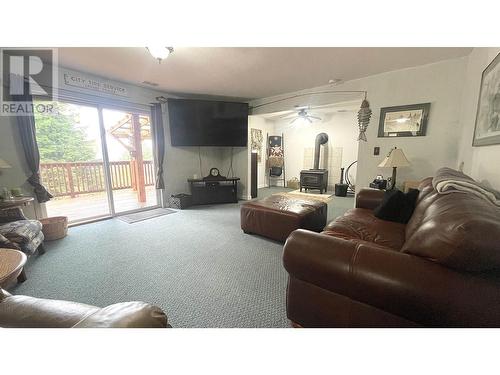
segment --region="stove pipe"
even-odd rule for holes
[[[319,133],[316,137],[315,143],[314,160],[314,165],[313,169],[318,170],[319,168],[320,150],[320,146],[327,143],[328,141],[328,135],[325,133]]]

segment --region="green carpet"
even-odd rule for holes
[[[114,219],[70,228],[67,238],[46,243],[46,254],[32,257],[26,267],[28,281],[11,289],[13,294],[24,294],[44,298],[65,299],[100,306],[131,300],[141,300],[153,303],[165,310],[173,327],[290,327],[286,317],[285,304],[287,275],[282,265],[282,244],[258,236],[246,235],[239,228],[239,203],[213,206],[200,206],[168,215],[130,224]],[[329,207],[329,218],[352,206],[353,199],[347,199],[341,203],[336,202],[337,208]],[[261,196],[281,189],[260,189]]]

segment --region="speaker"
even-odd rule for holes
[[[258,161],[257,159],[258,155],[256,152],[252,152],[251,155],[251,195],[252,199],[257,197],[258,177]]]

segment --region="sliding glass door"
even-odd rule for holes
[[[105,108],[102,112],[109,164],[113,205],[115,213],[120,213],[157,206],[158,202],[155,186],[155,178],[153,162],[153,149],[150,118],[149,114],[109,109]]]
[[[55,108],[52,114],[36,114],[35,119],[37,140],[41,158],[40,168],[42,181],[54,197],[46,204],[47,216],[68,216],[70,223],[75,223],[103,218],[158,206],[158,194],[155,188],[155,177],[153,161],[153,147],[149,114],[144,112],[121,110],[71,102],[51,102]]]
[[[40,170],[42,182],[55,198],[46,203],[47,216],[67,216],[70,222],[75,222],[109,216],[111,214],[108,196],[102,147],[98,108],[90,106],[63,102],[51,102],[54,109],[51,114],[43,114],[35,113],[36,134],[38,146],[40,153]]]

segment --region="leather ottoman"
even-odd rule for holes
[[[323,202],[299,198],[290,197],[277,194],[263,199],[246,202],[241,207],[241,227],[244,232],[250,234],[254,233],[277,241],[284,242],[292,231],[301,228],[317,232],[321,232],[326,224],[327,212],[327,204]]]

